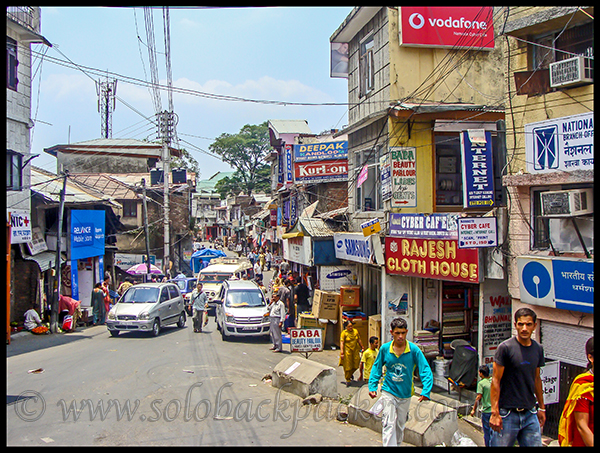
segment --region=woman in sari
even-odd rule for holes
[[[559,423],[558,439],[561,446],[594,446],[594,399],[593,348],[593,336],[586,343],[585,347],[588,360],[587,370],[575,378],[571,386]]]
[[[339,366],[343,366],[346,382],[346,386],[349,386],[353,379],[353,373],[360,367],[360,353],[364,350],[358,331],[353,326],[352,321],[348,320],[344,322],[344,329],[340,337],[340,357]]]

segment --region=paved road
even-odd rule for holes
[[[113,339],[103,326],[90,327],[75,333],[36,337],[28,333],[18,335],[7,348],[7,404],[7,429],[7,445],[14,445],[226,445],[238,446],[257,445],[380,445],[379,433],[335,420],[335,410],[329,416],[326,405],[310,408],[301,406],[299,397],[280,391],[261,381],[284,356],[268,349],[271,344],[261,339],[248,339],[223,342],[212,317],[205,333],[195,334],[188,319],[186,328],[166,327],[157,339],[131,331]],[[38,368],[45,370],[39,374],[27,372]]]

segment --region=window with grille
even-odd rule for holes
[[[544,69],[549,67],[550,63],[561,61],[579,55],[586,57],[585,62],[585,78],[593,78],[593,58],[594,54],[593,39],[594,35],[593,22],[588,23],[563,30],[558,30],[552,33],[541,36],[535,39],[535,42],[541,45],[533,47],[533,69]]]
[[[122,203],[123,209],[123,217],[137,217],[137,202],[134,200],[124,200],[120,203]]]

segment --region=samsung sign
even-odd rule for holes
[[[452,48],[475,48],[483,50],[490,50],[494,48],[493,14],[493,7],[404,7],[399,7],[400,21],[401,26],[399,36],[401,45],[410,46]]]
[[[371,240],[371,236],[364,237],[362,233],[334,233],[334,242],[336,258],[346,260],[364,263],[371,263],[373,251]]]

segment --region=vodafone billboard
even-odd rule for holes
[[[493,13],[493,7],[407,7],[401,6],[399,10],[400,18],[400,45],[407,46],[451,48],[475,48],[483,50],[492,50],[494,46]]]

